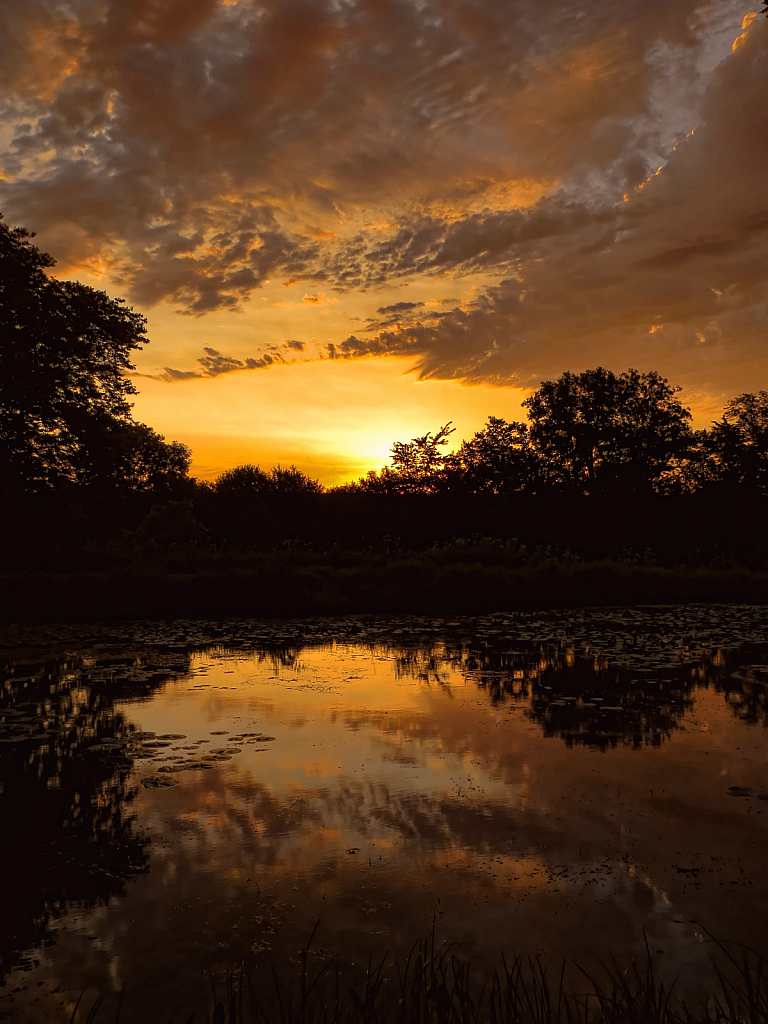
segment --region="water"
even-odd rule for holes
[[[647,941],[653,957],[693,987],[707,976],[712,935],[764,949],[768,807],[768,608],[692,607],[435,620],[353,619],[286,622],[162,623],[5,630],[0,636],[0,818],[2,887],[0,1019],[68,1021],[79,993],[106,995],[104,1020],[124,989],[123,1019],[183,1020],[210,1000],[211,982],[236,964],[265,960],[291,965],[319,920],[312,956],[360,964],[377,954],[404,952],[435,923],[438,934],[489,960],[503,949],[568,959],[640,955]]]

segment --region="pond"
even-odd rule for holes
[[[513,949],[557,962],[612,956],[623,962],[647,949],[660,964],[694,987],[708,969],[713,937],[764,946],[768,839],[768,607],[688,607],[484,616],[454,620],[357,618],[280,621],[173,622],[15,628],[0,630],[0,814],[2,901],[0,920],[0,1020],[68,1021],[81,992],[104,995],[105,1020],[123,998],[123,1020],[182,1020],[211,1002],[211,985],[235,965],[261,960],[294,964],[318,921],[310,955],[361,964],[388,951],[397,957],[430,930],[488,960]]]

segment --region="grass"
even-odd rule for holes
[[[736,567],[660,567],[614,560],[592,561],[540,552],[527,552],[512,544],[484,541],[457,543],[421,552],[391,552],[385,555],[367,552],[284,550],[178,566],[170,562],[153,567],[144,564],[79,572],[19,572],[0,575],[0,622],[83,620],[98,618],[196,617],[229,615],[288,616],[355,613],[478,614],[486,612],[587,606],[703,602],[762,603],[768,601],[768,572]]]
[[[404,963],[381,958],[356,979],[347,975],[335,959],[326,960],[314,974],[307,966],[311,940],[300,954],[300,970],[292,976],[272,966],[253,977],[244,967],[231,972],[219,986],[212,982],[212,1005],[190,1015],[181,1024],[374,1024],[765,1024],[768,1020],[768,977],[763,959],[750,950],[714,943],[711,990],[691,1003],[656,975],[649,953],[642,965],[599,964],[594,972],[576,967],[581,984],[565,984],[565,965],[552,977],[539,957],[505,956],[488,974],[478,970],[478,962],[462,956],[460,950],[448,944],[438,946],[433,934],[415,944]],[[69,1024],[100,1024],[100,998],[86,1012],[79,1000]],[[137,1024],[125,1018],[121,1024]],[[115,1024],[120,1024],[118,1007]]]

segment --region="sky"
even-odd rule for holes
[[[55,272],[120,296],[147,316],[150,344],[137,355],[135,415],[167,436],[191,444],[194,474],[209,477],[242,462],[294,464],[329,484],[384,465],[391,445],[453,421],[456,441],[481,428],[488,415],[523,418],[520,402],[542,380],[595,366],[659,371],[680,387],[697,426],[707,426],[730,396],[768,387],[768,104],[768,22],[754,0],[569,0],[170,0],[4,0],[0,8],[0,206],[7,223],[37,231],[36,244],[58,258]]]

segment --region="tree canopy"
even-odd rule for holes
[[[262,470],[258,465],[244,464],[225,471],[217,477],[213,485],[213,490],[217,495],[230,498],[248,496],[269,497],[287,499],[315,495],[322,492],[323,488],[317,481],[313,480],[294,466],[283,468],[279,465],[268,471]]]
[[[719,477],[763,491],[768,490],[768,391],[762,390],[755,393],[745,393],[731,400],[726,406],[721,420],[713,424],[710,447],[714,453]]]
[[[70,484],[109,483],[126,487],[152,488],[162,479],[186,476],[190,451],[178,443],[169,444],[147,426],[132,421],[130,400],[136,389],[127,375],[134,367],[130,356],[146,342],[146,319],[119,300],[77,282],[57,280],[46,273],[56,262],[32,243],[32,235],[23,228],[10,228],[0,221],[0,479],[5,485],[34,490]]]
[[[397,489],[402,492],[421,492],[439,488],[439,478],[445,462],[445,458],[441,448],[447,444],[450,436],[455,430],[449,421],[433,434],[430,432],[409,442],[394,442],[392,449],[392,475],[396,481]]]
[[[540,457],[547,477],[552,483],[568,485],[588,491],[620,481],[649,488],[672,457],[684,451],[692,436],[689,424],[691,415],[674,396],[680,391],[655,371],[643,374],[631,369],[619,375],[600,367],[577,374],[565,372],[556,381],[545,381],[523,404],[529,413],[532,444]]]
[[[554,381],[545,381],[523,404],[530,422],[507,421],[490,415],[485,426],[451,454],[442,451],[453,431],[448,424],[434,433],[393,445],[391,466],[360,481],[360,488],[369,492],[428,493],[443,491],[492,494],[537,493],[543,489],[565,488],[586,494],[619,487],[625,490],[659,490],[659,481],[676,459],[680,460],[690,449],[697,437],[688,425],[692,414],[675,397],[679,391],[657,372],[643,373],[630,369],[620,375],[599,367],[578,374],[566,372]]]
[[[489,416],[486,426],[469,440],[463,442],[457,453],[447,459],[451,477],[462,489],[477,493],[510,493],[535,488],[540,476],[540,467],[527,424],[519,422],[508,422],[501,418]]]

